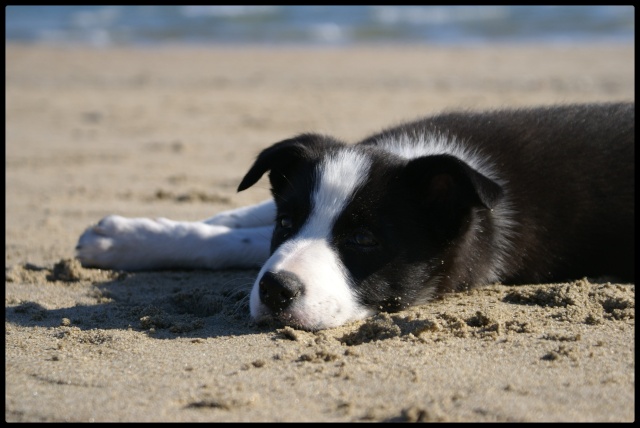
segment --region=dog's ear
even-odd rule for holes
[[[472,206],[481,205],[489,209],[493,208],[503,195],[503,189],[499,184],[474,169],[464,162],[455,157],[448,155],[433,155],[410,160],[405,169],[404,176],[413,186],[418,185],[428,204],[435,204],[442,208],[462,208]]]
[[[318,158],[329,146],[343,145],[332,138],[316,134],[302,134],[300,135],[274,144],[261,152],[252,166],[246,174],[239,185],[238,191],[242,191],[252,186],[268,171],[270,171],[270,177],[273,184],[274,179],[286,178],[292,170],[302,162],[308,162]]]

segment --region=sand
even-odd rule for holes
[[[83,269],[73,258],[76,240],[86,227],[108,214],[199,220],[226,209],[259,202],[269,196],[266,181],[238,195],[234,190],[256,154],[265,146],[303,131],[322,131],[353,142],[391,124],[447,109],[471,109],[591,101],[626,101],[634,99],[634,46],[482,46],[470,48],[400,47],[335,49],[191,47],[85,49],[8,45],[6,55],[6,163],[5,420],[12,421],[631,421],[635,419],[635,286],[598,277],[566,283],[519,286],[491,285],[397,313],[385,313],[337,328],[313,333],[276,325],[256,326],[248,317],[247,294],[256,270],[133,272]]]

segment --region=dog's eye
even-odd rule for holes
[[[360,230],[353,234],[350,240],[352,244],[362,247],[373,247],[379,244],[378,243],[374,236],[372,232],[365,230]]]
[[[285,229],[291,229],[293,226],[293,221],[291,217],[287,215],[279,215],[277,219],[277,223],[280,228]]]

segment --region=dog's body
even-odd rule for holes
[[[250,311],[255,320],[275,319],[308,330],[335,326],[384,310],[393,311],[424,302],[441,293],[499,281],[512,284],[548,282],[592,276],[612,275],[624,281],[634,281],[634,103],[579,105],[473,113],[449,113],[394,127],[352,146],[323,135],[305,134],[276,144],[262,152],[239,186],[239,191],[249,188],[268,171],[274,199],[252,207],[225,212],[203,222],[181,222],[109,216],[80,236],[77,255],[84,265],[129,270],[173,268],[212,268],[262,266],[250,296]]]

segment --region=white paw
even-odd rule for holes
[[[127,218],[115,215],[111,215],[102,219],[97,225],[90,227],[80,236],[76,249],[76,256],[83,266],[113,269],[132,270],[152,269],[158,267],[154,259],[154,253],[158,248],[154,248],[154,244],[161,244],[169,236],[171,227],[166,219],[153,220],[146,218]]]

